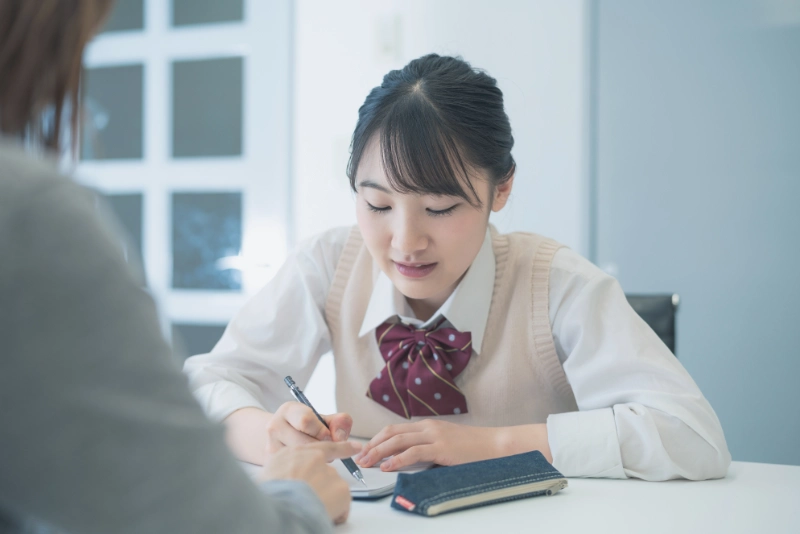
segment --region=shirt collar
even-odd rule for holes
[[[426,327],[443,316],[457,330],[471,333],[473,351],[477,354],[481,348],[489,313],[495,280],[495,259],[490,231],[487,229],[484,241],[472,264],[454,291],[436,313],[426,323],[416,319],[406,299],[394,286],[386,274],[380,270],[377,277],[359,334],[359,338],[373,331],[388,319],[397,316],[404,322],[417,326]]]

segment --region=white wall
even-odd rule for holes
[[[350,139],[359,107],[371,88],[380,84],[383,74],[429,52],[458,55],[495,77],[503,91],[516,142],[513,153],[519,165],[511,204],[493,220],[502,231],[522,230],[535,231],[555,238],[586,255],[587,251],[584,164],[585,0],[414,0],[408,1],[342,0],[334,3],[321,0],[297,0],[295,15],[295,75],[293,165],[294,231],[299,240],[334,226],[355,223],[351,192],[345,174]]]
[[[293,168],[294,236],[300,240],[337,225],[355,224],[352,196],[345,173],[349,144],[359,108],[370,89],[379,84],[385,73],[429,52],[458,55],[495,77],[504,93],[516,143],[513,153],[518,166],[512,203],[492,219],[501,231],[524,230],[550,235],[585,255],[588,251],[587,189],[584,169],[585,79],[585,0],[342,0],[335,2],[320,0],[295,0],[295,44]],[[335,411],[332,358],[324,357],[306,389],[319,410],[328,413]]]

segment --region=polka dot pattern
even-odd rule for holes
[[[385,408],[405,418],[418,417],[428,417],[432,415],[468,413],[466,399],[460,390],[457,378],[464,370],[472,354],[470,333],[443,326],[445,319],[441,316],[424,328],[417,328],[395,321],[384,323],[374,331],[388,374],[379,369],[371,383],[368,396]]]

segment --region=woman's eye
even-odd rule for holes
[[[389,206],[383,207],[377,207],[373,205],[368,202],[366,202],[370,211],[372,211],[378,213],[383,213],[389,211],[391,208]]]
[[[441,216],[448,215],[454,211],[458,206],[458,204],[457,204],[443,210],[437,210],[429,209],[427,210],[430,215],[435,216]]]

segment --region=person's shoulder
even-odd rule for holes
[[[556,311],[566,305],[565,309],[569,309],[569,305],[579,294],[594,295],[599,298],[621,291],[619,284],[615,278],[575,251],[566,247],[561,247],[554,255],[549,274],[549,290],[551,298],[551,307],[555,306]]]
[[[586,282],[599,277],[606,277],[610,276],[590,261],[569,247],[563,246],[555,252],[551,266],[551,273],[556,273],[576,277]]]
[[[12,217],[16,214],[29,208],[32,203],[50,191],[73,185],[69,180],[60,175],[52,162],[33,158],[20,149],[4,142],[0,146],[0,213],[6,218]]]
[[[60,173],[52,160],[38,159],[30,156],[20,149],[3,142],[0,146],[0,229],[15,234],[22,229],[34,230],[49,223],[54,232],[69,230],[69,220],[71,215],[93,213],[95,199],[91,192]]]
[[[559,280],[569,280],[573,283],[582,285],[602,277],[612,278],[608,274],[577,252],[565,245],[555,240],[539,234],[526,232],[514,232],[506,234],[500,234],[508,237],[513,246],[525,247],[537,243],[541,246],[546,244],[555,249],[550,266],[551,279],[556,276]]]
[[[353,230],[354,226],[341,226],[332,228],[301,240],[295,250],[296,255],[303,257],[310,257],[315,259],[320,262],[336,264]]]
[[[101,277],[119,279],[119,273],[129,274],[113,231],[98,217],[95,194],[64,176],[59,174],[55,166],[0,147],[0,248],[0,254],[6,261],[0,263],[0,285],[12,291],[19,291],[19,284],[24,282],[30,302],[43,301],[62,291],[89,294],[89,288],[97,286]]]
[[[310,253],[314,254],[322,252],[326,255],[333,255],[337,257],[340,255],[352,232],[354,226],[342,226],[329,229],[301,240],[298,245],[296,251],[303,253]]]

